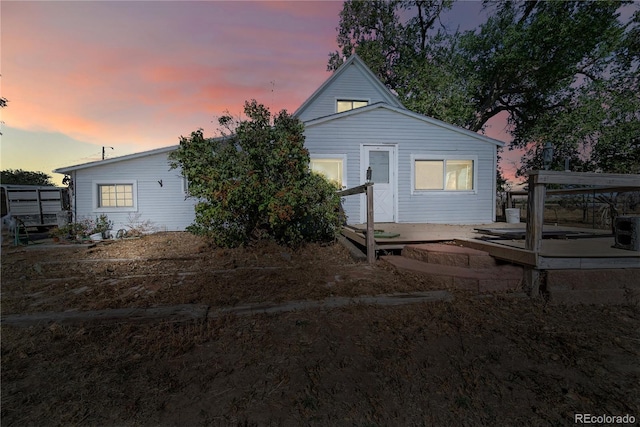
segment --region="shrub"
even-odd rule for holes
[[[103,234],[113,227],[113,222],[109,220],[106,214],[102,214],[94,220],[89,218],[85,218],[77,222],[73,222],[59,228],[55,233],[58,236],[68,236],[72,238],[81,237],[79,238],[84,238],[96,233],[100,233]]]
[[[244,112],[248,119],[237,121],[226,115],[218,120],[227,129],[220,138],[205,139],[201,129],[180,140],[180,147],[170,155],[171,168],[181,168],[189,183],[189,195],[200,199],[195,208],[196,220],[189,228],[191,232],[211,236],[217,245],[230,247],[245,244],[252,240],[268,238],[292,246],[298,245],[304,241],[329,241],[335,238],[340,226],[339,202],[335,187],[323,178],[310,172],[308,151],[304,147],[304,124],[284,111],[272,118],[267,108],[254,100],[245,104]]]

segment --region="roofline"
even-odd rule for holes
[[[22,189],[20,188],[29,189],[59,189],[64,187],[58,187],[54,185],[34,185],[24,184],[26,185],[18,184],[0,184],[0,187],[8,189]]]
[[[174,145],[172,146],[159,148],[112,158],[75,165],[54,169],[53,172],[58,173],[65,174],[72,171],[110,164],[123,161],[130,160],[153,155],[174,151],[180,146],[178,145]]]
[[[455,125],[450,124],[440,120],[419,114],[405,108],[400,108],[381,102],[366,106],[310,120],[304,122],[305,127],[309,127],[335,120],[351,116],[368,112],[380,108],[385,109],[417,119],[427,123],[469,136],[487,143],[502,147],[506,145],[504,142],[482,135]]]
[[[364,71],[365,77],[371,81],[376,86],[382,89],[387,96],[388,99],[401,108],[405,108],[399,100],[377,77],[357,54],[353,53],[330,77],[326,79],[322,85],[314,91],[310,97],[293,113],[293,117],[298,117],[324,90],[334,80],[340,75],[345,72],[348,67],[354,63],[359,63]]]

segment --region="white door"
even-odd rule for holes
[[[381,145],[375,146],[364,146],[363,166],[363,174],[366,178],[366,171],[371,166],[372,173],[371,180],[374,184],[374,222],[395,222],[396,218],[395,211],[395,181],[396,177],[395,164],[395,146]],[[364,212],[364,222],[366,222],[366,206]]]

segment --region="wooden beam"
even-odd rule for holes
[[[640,191],[640,188],[636,187],[618,186],[607,186],[605,187],[589,187],[577,188],[555,189],[547,189],[546,194],[550,196],[555,195],[589,194],[598,193],[625,192]],[[508,200],[512,196],[523,196],[529,193],[526,191],[512,191],[507,193]]]
[[[374,216],[373,191],[373,186],[370,184],[365,184],[366,190],[367,212],[367,230],[366,237],[367,255],[367,259],[369,264],[374,264],[376,259],[375,246]]]
[[[366,192],[367,188],[373,185],[372,183],[367,183],[362,185],[343,190],[337,192],[337,195],[341,197],[351,195],[357,194],[364,193]]]
[[[527,214],[525,249],[533,252],[537,255],[540,251],[544,220],[544,205],[546,189],[545,184],[538,181],[539,175],[532,173],[529,177],[528,188],[529,194],[527,202],[528,209]]]
[[[583,185],[616,186],[640,188],[640,174],[621,174],[601,173],[579,172],[551,171],[537,170],[529,172],[529,177],[535,176],[539,184],[568,184]]]
[[[498,242],[494,242],[483,240],[462,238],[453,240],[458,244],[474,249],[480,250],[489,253],[492,257],[510,262],[519,265],[536,267],[535,254],[529,251],[510,246],[503,245]]]
[[[342,230],[342,234],[351,240],[363,246],[366,246],[366,240],[363,234],[359,233],[353,229],[346,226],[343,226]]]

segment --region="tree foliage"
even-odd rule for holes
[[[42,172],[25,171],[21,169],[9,169],[0,171],[0,181],[2,184],[23,185],[55,186],[54,185],[51,180],[51,176]]]
[[[461,57],[456,53],[457,45],[455,38],[458,34],[451,35],[438,26],[440,14],[451,7],[453,0],[423,1],[419,0],[407,1],[376,1],[349,0],[345,2],[341,12],[337,40],[340,50],[330,54],[328,70],[336,70],[352,53],[357,53],[386,86],[395,91],[408,109],[461,126],[471,119],[473,111],[466,99],[465,84],[458,71]]]
[[[257,239],[269,238],[281,243],[295,246],[305,241],[328,241],[334,239],[341,223],[339,212],[339,199],[333,186],[321,176],[310,172],[308,151],[304,147],[303,124],[284,110],[273,117],[266,107],[253,100],[244,105],[245,120],[236,120],[229,116],[219,118],[223,136],[215,139],[204,138],[202,130],[194,131],[190,136],[181,138],[179,148],[170,155],[171,168],[180,168],[189,183],[189,195],[198,198],[195,223],[189,229],[194,232],[210,236],[219,246],[238,246]]]
[[[484,6],[491,16],[474,31],[449,31],[440,24],[440,14],[450,8],[452,3],[446,0],[369,1],[348,0],[343,5],[337,39],[339,50],[330,54],[328,69],[336,69],[346,57],[356,52],[409,109],[475,131],[483,131],[489,120],[499,114],[506,114],[512,139],[511,148],[528,148],[520,172],[539,163],[540,148],[547,140],[555,143],[557,152],[572,158],[574,165],[595,170],[626,172],[636,170],[638,161],[638,58],[640,34],[638,12],[625,24],[618,19],[621,6],[634,7],[631,2],[609,1],[538,1],[514,2],[485,1]],[[615,160],[611,155],[618,150],[630,154],[624,160]]]
[[[632,18],[612,41],[611,53],[602,61],[601,67],[582,76],[581,84],[571,88],[568,96],[554,108],[550,109],[540,116],[529,132],[529,144],[522,141],[515,145],[528,149],[522,159],[521,175],[527,170],[540,165],[540,146],[546,141],[552,142],[556,152],[553,168],[561,169],[566,158],[571,159],[571,170],[597,171],[624,173],[640,173],[640,11],[636,11]]]

